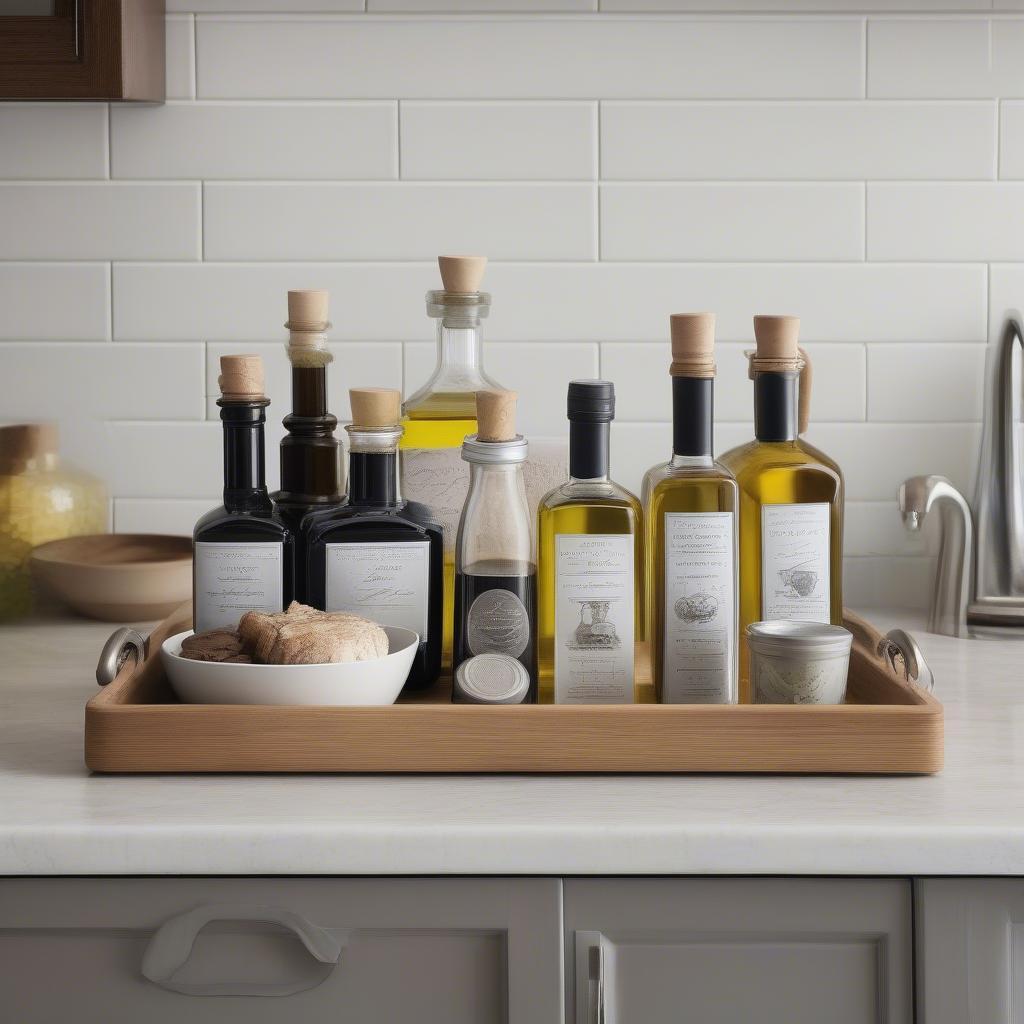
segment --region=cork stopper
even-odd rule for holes
[[[17,471],[30,461],[57,454],[59,437],[57,424],[52,422],[38,422],[40,423],[17,424],[0,427],[0,471]]]
[[[496,389],[476,391],[476,408],[478,425],[477,440],[491,442],[504,442],[516,439],[516,409],[517,393],[513,391]]]
[[[370,428],[395,427],[400,421],[401,394],[397,389],[377,388],[353,388],[349,391],[352,414],[352,425],[358,428]]]
[[[288,303],[288,320],[285,326],[292,331],[321,332],[329,328],[328,312],[329,293],[325,290],[289,290],[287,295]]]
[[[480,285],[487,262],[487,258],[483,256],[439,256],[438,261],[443,287],[446,292],[463,293],[474,293],[480,291]]]
[[[670,320],[672,359],[669,373],[673,376],[684,376],[700,378],[712,378],[715,374],[714,354],[715,314],[707,312],[687,314],[671,314]]]
[[[223,398],[248,400],[264,398],[264,371],[262,359],[259,355],[247,354],[221,356],[220,361],[220,373],[218,382]]]
[[[786,316],[756,315],[754,319],[754,331],[756,343],[756,351],[750,359],[750,369],[752,373],[761,371],[774,372],[798,371],[803,366],[798,344],[800,320],[797,316]]]

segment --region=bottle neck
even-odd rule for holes
[[[284,417],[283,424],[287,432],[280,445],[281,489],[282,497],[288,500],[338,499],[341,490],[339,443],[334,435],[338,419],[327,412],[327,372],[325,366],[306,367],[292,366],[292,412]]]
[[[758,440],[764,442],[796,441],[798,420],[797,414],[798,376],[795,372],[762,372],[756,374],[754,381],[754,407],[755,435]]]
[[[350,426],[347,429],[351,440],[351,449],[349,455],[349,504],[358,506],[395,507],[402,503],[399,479],[398,443],[401,436],[401,429],[369,431]]]
[[[714,378],[700,378],[684,376],[672,376],[673,398],[673,456],[709,458],[713,451],[713,406]]]
[[[220,400],[223,428],[224,476],[224,507],[230,512],[270,511],[271,507],[265,479],[265,441],[264,437],[265,407],[270,403],[265,399],[252,402],[229,403]]]
[[[570,420],[569,431],[569,476],[571,481],[607,481],[609,474],[610,448],[610,423]]]
[[[450,375],[482,379],[482,335],[479,321],[473,323],[464,320],[456,321],[455,325],[445,319],[437,319],[437,374],[443,377]]]
[[[305,418],[322,417],[327,416],[327,389],[326,366],[312,367],[292,366],[292,415]]]

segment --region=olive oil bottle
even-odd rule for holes
[[[438,260],[443,288],[426,292],[427,315],[437,320],[437,365],[430,379],[402,404],[402,486],[405,496],[434,510],[444,529],[444,613],[442,652],[443,665],[449,669],[452,660],[455,561],[455,548],[459,518],[469,489],[469,468],[461,457],[463,440],[477,431],[475,392],[500,388],[483,371],[481,321],[490,313],[491,295],[478,289],[486,266],[486,256],[440,256]]]
[[[750,372],[754,382],[755,439],[724,454],[721,461],[735,476],[740,488],[740,701],[751,703],[749,660],[744,631],[750,622],[775,619],[792,619],[842,624],[842,556],[843,494],[841,473],[809,452],[798,439],[797,386],[802,361],[797,344],[799,321],[796,317],[760,316],[753,318],[757,347],[750,360]]]
[[[636,701],[635,644],[644,636],[643,543],[642,510],[636,497],[609,478],[610,423],[614,417],[614,385],[606,381],[580,380],[569,383],[567,409],[569,424],[569,480],[546,494],[538,509],[538,698],[541,703],[607,704]]]
[[[670,370],[673,393],[673,457],[656,476],[644,511],[647,535],[652,671],[657,700],[664,703],[729,704],[738,700],[738,543],[739,489],[733,474],[713,459],[714,314],[675,314],[670,319],[673,361]]]

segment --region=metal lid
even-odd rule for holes
[[[614,419],[615,401],[614,383],[602,380],[573,380],[568,384],[567,399],[567,416],[569,420],[596,422],[609,422]]]
[[[751,623],[746,628],[746,634],[751,650],[768,654],[785,654],[809,657],[824,657],[848,653],[852,644],[853,634],[843,627],[829,624],[807,621],[781,619]]]
[[[488,704],[521,704],[529,691],[530,681],[529,674],[521,662],[507,655],[495,653],[485,653],[471,658],[461,663],[455,673],[455,683],[463,699],[471,703]]]
[[[462,459],[468,462],[482,464],[511,464],[525,462],[528,454],[528,443],[522,435],[518,435],[513,439],[506,441],[482,441],[475,434],[465,437],[462,447]]]

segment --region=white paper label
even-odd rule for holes
[[[416,631],[424,642],[428,637],[429,605],[429,540],[404,543],[327,543],[326,548],[326,610],[351,612],[383,625],[402,627]]]
[[[468,492],[469,478],[469,466],[461,457],[461,447],[429,449],[410,448],[401,450],[402,494],[405,499],[421,503],[429,507],[443,528],[446,555],[451,559],[454,555],[459,519]]]
[[[599,535],[583,534],[558,534],[555,538],[556,550],[554,668],[555,703],[599,704],[632,703],[634,699],[634,539],[630,534]]]
[[[828,623],[831,617],[830,592],[830,505],[826,503],[762,505],[762,618],[804,620]]]
[[[197,542],[194,546],[194,627],[196,632],[237,626],[239,619],[248,611],[275,613],[283,612],[283,543],[239,543]]]
[[[662,696],[663,703],[729,703],[735,700],[734,681],[737,636],[736,625],[735,525],[733,512],[665,513],[664,518],[664,564],[665,609]]]

